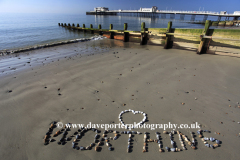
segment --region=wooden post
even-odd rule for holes
[[[124,32],[124,37],[123,42],[129,42],[129,32]]]
[[[172,47],[170,43],[171,37],[171,36],[166,34],[166,38],[165,42],[164,49],[167,49]],[[172,21],[169,21],[168,23],[167,32],[165,33],[171,33],[172,23]]]
[[[63,26],[63,23],[61,23],[61,26]]]
[[[78,25],[77,23],[77,27],[80,27],[79,23]]]
[[[66,23],[64,23],[65,28],[66,27]]]
[[[85,28],[85,24],[83,24],[83,28],[82,26],[83,32],[86,32]]]
[[[147,36],[145,32],[146,31],[145,26],[145,22],[142,22],[141,27],[141,32],[142,30],[141,36],[141,40],[140,45],[144,45],[147,44]]]
[[[71,27],[70,23],[68,23],[68,27]]]
[[[72,27],[75,27],[75,24],[73,22]]]
[[[60,23],[57,24],[60,26]]]
[[[90,25],[90,29],[91,27],[90,33],[93,34],[94,34],[94,30],[91,30],[93,29],[93,25],[91,23]]]
[[[113,28],[113,24],[110,24],[109,29],[112,30]]]
[[[98,27],[99,31],[99,35],[102,35],[103,34],[101,30],[101,24],[99,24]]]
[[[114,32],[110,31],[110,39],[114,39]],[[110,24],[109,29],[112,30],[113,28],[113,24]]]
[[[145,22],[142,22],[141,27],[141,31],[144,31],[145,27]]]
[[[128,23],[124,23],[124,30],[127,30],[128,25],[126,24]]]
[[[129,40],[129,32],[124,32],[124,37],[123,42],[128,42]],[[127,30],[128,25],[126,24],[128,23],[124,23],[124,30]]]
[[[203,33],[204,34],[200,35],[201,41],[197,51],[197,54],[201,54],[206,52],[207,48],[206,46],[205,48],[206,39],[203,38],[203,36],[208,35],[209,29],[209,28],[211,25],[211,21],[210,20],[206,20],[205,25],[205,29],[204,27]]]

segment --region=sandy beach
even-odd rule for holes
[[[117,40],[103,39],[98,41],[81,42],[0,57],[0,120],[1,124],[0,145],[0,151],[1,159],[30,159],[126,159],[239,159],[240,117],[240,75],[240,58],[226,55],[211,55],[207,54],[199,55],[192,51],[172,49],[164,50],[162,46],[141,45],[129,42],[125,43]],[[143,153],[143,143],[144,134],[134,134],[132,138],[131,152],[127,154],[128,134],[119,134],[118,140],[109,140],[114,150],[110,151],[106,145],[101,146],[101,151],[97,152],[93,149],[81,151],[71,148],[74,137],[63,145],[57,143],[63,134],[52,138],[56,140],[45,146],[43,140],[48,129],[53,121],[65,123],[84,124],[119,124],[119,112],[130,109],[143,112],[147,114],[147,124],[192,124],[199,123],[202,130],[208,130],[212,132],[203,132],[203,137],[213,137],[221,141],[220,146],[214,149],[206,147],[197,134],[197,128],[177,129],[187,136],[191,140],[190,132],[195,132],[196,147],[195,151],[185,142],[187,150],[176,152],[166,151],[165,146],[171,147],[171,142],[168,134],[163,134],[163,129],[132,129],[133,131],[148,132],[151,139],[156,139],[156,132],[160,132],[161,139],[165,152],[160,153],[156,142],[147,142],[147,152]],[[95,133],[88,130],[76,144],[85,147],[94,142]],[[125,113],[122,118],[124,122],[129,123],[138,122],[144,117],[140,114]],[[173,135],[177,148],[182,149],[177,133]],[[78,129],[71,129],[66,136],[73,135]],[[104,129],[99,128],[99,136],[102,136]],[[114,137],[114,133],[108,133],[106,137]],[[110,129],[120,131],[128,131],[125,129]],[[53,133],[57,132],[58,128],[54,128]],[[216,143],[208,141],[209,145]],[[172,129],[165,129],[171,132]]]

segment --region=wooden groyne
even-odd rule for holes
[[[84,23],[81,28],[79,24],[78,25],[67,23],[69,24],[63,23],[59,23],[58,25],[66,28],[71,29],[77,30],[85,32],[89,32],[93,34],[97,34],[102,35],[108,38],[113,39],[121,40],[125,42],[136,42],[142,45],[150,44],[162,46],[166,49],[174,48],[181,49],[191,50],[196,51],[197,54],[209,53],[212,54],[219,52],[240,54],[240,29],[210,29],[210,26],[212,26],[212,22],[207,19],[204,29],[190,29],[172,28],[172,22],[170,21],[167,28],[145,28],[145,24],[146,23],[142,22],[141,27],[141,31],[131,31],[127,30],[128,26],[127,23],[124,23],[123,30],[113,30],[113,24],[110,24],[109,29],[102,29],[101,24],[98,25],[98,28],[93,28],[93,25],[91,23],[89,28],[86,27]]]

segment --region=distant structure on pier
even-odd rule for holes
[[[158,10],[158,7],[154,6],[151,8],[141,8],[138,10],[124,10],[120,9],[116,10],[109,10],[109,8],[105,7],[98,7],[94,8],[94,11],[86,12],[87,15],[125,15],[132,16],[151,17],[159,17],[160,14],[161,18],[166,18],[166,15],[170,15],[170,19],[174,19],[176,14],[180,15],[180,20],[184,20],[185,15],[191,15],[191,20],[189,21],[195,21],[195,19],[196,15],[200,15],[204,16],[203,21],[206,21],[208,16],[216,16],[218,17],[218,21],[220,21],[222,17],[223,17],[227,18],[225,20],[229,19],[231,16],[233,19],[234,20],[238,20],[240,16],[240,11],[235,11],[235,12],[231,14],[227,13],[227,11],[216,12],[206,11],[188,11],[168,10]]]
[[[138,11],[143,12],[156,12],[158,8],[155,6],[151,7],[153,8],[140,8],[140,10]]]
[[[109,8],[105,7],[98,7],[94,8],[94,11],[97,12],[104,12],[109,11]]]

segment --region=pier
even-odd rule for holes
[[[218,17],[218,21],[221,21],[222,18],[226,18],[224,19],[226,20],[230,18],[233,18],[233,20],[238,20],[240,16],[240,12],[239,11],[229,14],[225,12],[221,12],[201,11],[188,11],[168,10],[157,10],[157,8],[158,7],[154,6],[151,8],[141,8],[138,10],[121,10],[123,9],[115,10],[108,10],[108,8],[104,7],[99,7],[94,9],[94,11],[92,11],[86,12],[86,15],[126,15],[130,16],[149,17],[155,17],[166,18],[167,15],[169,15],[170,19],[174,19],[175,17],[175,15],[180,15],[180,20],[184,20],[186,14],[187,15],[191,15],[191,21],[195,21],[196,16],[204,16],[202,21],[206,21],[208,17],[209,16],[213,16]]]
[[[85,24],[82,25],[82,28],[78,23],[77,25],[73,24],[59,23],[58,25],[66,28],[72,30],[77,30],[94,34],[102,35],[108,38],[113,39],[121,40],[125,42],[133,42],[138,43],[141,45],[156,45],[164,47],[166,49],[170,49],[172,48],[190,50],[194,51],[198,54],[202,54],[206,53],[210,54],[214,54],[218,52],[240,54],[240,29],[209,29],[213,24],[211,21],[207,20],[206,21],[204,29],[192,29],[172,28],[172,22],[170,21],[167,28],[145,28],[145,22],[142,22],[141,27],[141,31],[131,31],[127,30],[128,26],[127,23],[124,23],[123,30],[114,30],[114,25],[112,24],[109,25],[109,29],[102,29],[101,24],[98,24],[98,28],[93,28],[93,25],[91,23],[89,28],[86,28]]]

